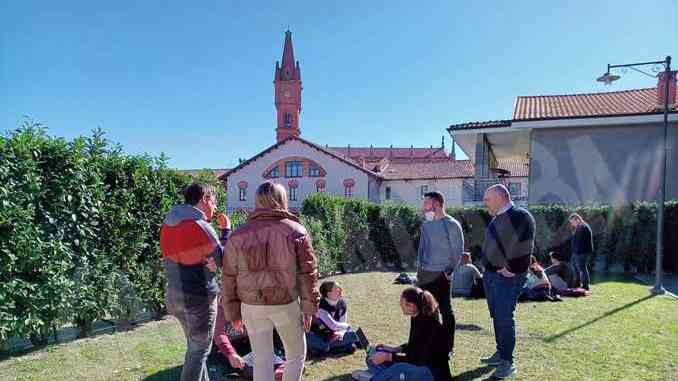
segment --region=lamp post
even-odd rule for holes
[[[662,261],[664,245],[663,246],[664,226],[664,206],[666,194],[666,181],[668,164],[670,159],[671,144],[670,133],[671,131],[668,122],[669,106],[669,94],[671,82],[671,57],[667,56],[663,61],[646,62],[618,65],[608,65],[607,71],[596,80],[609,85],[612,82],[618,80],[620,76],[611,74],[609,70],[617,68],[630,68],[643,74],[655,77],[655,76],[635,68],[639,66],[651,66],[664,65],[664,92],[663,145],[663,159],[661,163],[661,181],[658,193],[657,202],[657,222],[656,255],[656,275],[655,284],[651,291],[654,295],[664,294]]]

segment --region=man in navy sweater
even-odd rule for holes
[[[497,184],[487,189],[484,196],[484,202],[489,212],[493,217],[486,229],[483,247],[483,264],[486,271],[483,278],[489,310],[493,320],[497,352],[490,357],[480,360],[484,363],[498,367],[492,375],[496,380],[514,376],[517,372],[513,362],[513,354],[515,346],[515,324],[514,313],[518,298],[526,280],[526,274],[534,248],[535,228],[535,219],[526,209],[514,206],[507,188],[503,185]]]

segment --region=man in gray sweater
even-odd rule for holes
[[[515,346],[515,324],[514,313],[518,298],[525,284],[527,271],[534,248],[535,228],[535,219],[526,209],[514,206],[508,189],[499,183],[487,189],[484,198],[484,202],[489,212],[493,217],[486,229],[482,251],[485,273],[483,277],[489,311],[493,320],[497,352],[493,356],[480,360],[489,365],[498,366],[493,376],[496,380],[514,376],[517,372],[512,360]]]
[[[444,206],[444,196],[439,192],[429,192],[424,195],[423,210],[426,221],[422,224],[417,258],[418,266],[417,284],[421,288],[430,292],[438,300],[443,325],[450,334],[450,353],[454,347],[455,319],[451,306],[450,291],[451,276],[462,254],[464,246],[463,230],[460,223],[452,217],[446,214]]]

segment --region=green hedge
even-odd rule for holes
[[[81,334],[86,335],[95,319],[110,318],[123,322],[131,319],[142,310],[161,311],[164,307],[163,275],[158,242],[159,228],[168,209],[182,200],[181,190],[191,179],[168,168],[164,157],[136,156],[123,155],[120,148],[106,141],[101,131],[95,131],[91,136],[68,140],[48,136],[42,127],[27,122],[23,127],[0,138],[0,285],[0,343],[10,337],[26,337],[37,345],[45,343],[54,329],[67,324],[74,324],[81,328]]]
[[[123,154],[120,147],[109,143],[101,131],[72,140],[51,137],[38,125],[27,123],[21,128],[0,138],[0,293],[0,350],[9,337],[30,338],[35,345],[44,344],[55,329],[66,324],[76,324],[86,336],[94,321],[111,317],[123,325],[143,311],[162,313],[164,306],[164,276],[158,242],[160,225],[170,207],[182,201],[181,191],[192,179],[167,167],[167,158]],[[411,206],[391,203],[375,204],[363,201],[316,194],[305,200],[301,213],[302,222],[312,234],[322,274],[385,269],[414,269],[421,221],[417,209]],[[593,226],[597,257],[603,256],[607,265],[619,263],[647,272],[654,267],[655,211],[654,204],[637,202],[623,207],[591,206],[577,209]],[[530,206],[537,221],[537,254],[542,257],[550,250],[569,250],[569,232],[565,221],[572,209],[562,206]],[[482,208],[447,210],[462,222],[468,250],[478,257],[489,216]],[[666,268],[677,271],[678,235],[670,233],[678,230],[678,202],[669,202],[666,211]],[[196,178],[217,186],[220,211],[225,209],[225,193],[212,172],[203,170]],[[237,213],[232,216],[234,229],[246,220],[246,214]]]
[[[332,267],[336,271],[348,272],[386,268],[399,269],[412,269],[415,261],[421,221],[416,208],[403,204],[386,203],[377,205],[360,200],[347,199],[320,194],[316,194],[306,199],[301,211],[303,218],[314,223],[314,242],[325,267]],[[545,260],[549,251],[570,251],[570,232],[567,217],[574,211],[579,213],[591,224],[594,234],[595,252],[592,261],[602,257],[607,269],[614,264],[622,264],[625,270],[652,271],[655,265],[656,212],[654,203],[636,202],[627,205],[615,207],[602,205],[573,208],[561,205],[535,205],[528,207],[537,222],[536,254],[541,260]],[[474,258],[479,258],[486,226],[491,218],[483,208],[450,208],[446,211],[461,222],[465,235],[465,249],[471,252]],[[666,202],[665,268],[670,271],[678,271],[678,238],[669,232],[678,230],[678,201]]]

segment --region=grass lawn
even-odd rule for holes
[[[577,299],[566,298],[563,303],[520,303],[517,311],[518,330],[517,361],[519,380],[678,380],[678,300],[669,296],[650,297],[647,286],[620,277],[594,279],[593,294],[589,297]],[[177,380],[185,348],[183,336],[175,320],[167,319],[146,324],[132,331],[105,335],[58,345],[0,361],[0,380]],[[349,317],[352,324],[363,327],[372,343],[400,344],[406,340],[409,323],[399,310],[398,299],[403,286],[390,284],[396,273],[365,273],[339,277],[349,300]],[[453,376],[458,380],[482,380],[488,377],[492,369],[481,365],[477,359],[494,351],[494,339],[485,300],[454,299],[453,306],[457,322],[455,357],[451,363]],[[354,355],[307,362],[304,380],[349,380],[352,369],[364,368],[364,351],[358,351]]]

